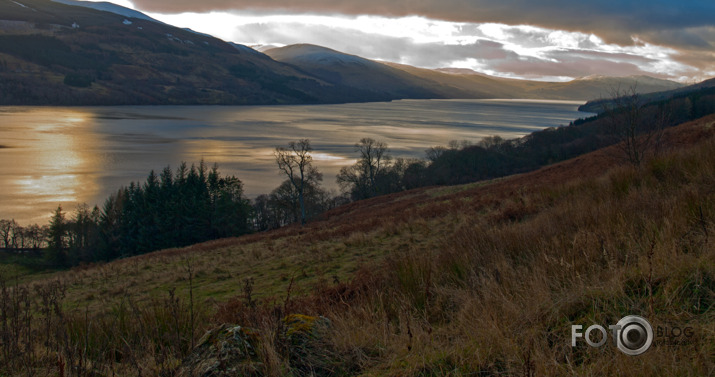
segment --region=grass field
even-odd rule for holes
[[[29,276],[23,271],[0,269],[4,283],[0,303],[0,375],[174,375],[204,332],[228,322],[256,329],[256,352],[243,370],[252,375],[521,376],[665,375],[706,376],[715,372],[715,116],[668,129],[660,153],[638,167],[621,164],[614,146],[530,173],[478,184],[420,189],[340,206],[308,225],[152,253],[115,262]],[[583,343],[571,348],[571,325],[612,324],[629,314],[644,316],[656,328],[692,328],[691,337],[656,337],[654,346],[641,356],[626,356],[610,343],[595,349]],[[324,316],[331,322],[326,334],[303,349],[298,359],[287,340],[281,319],[290,314]]]

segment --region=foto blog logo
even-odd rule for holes
[[[654,338],[653,328],[647,320],[639,316],[633,315],[628,315],[619,320],[617,324],[608,326],[614,340],[616,347],[625,354],[635,356],[642,354],[650,348]],[[589,346],[598,348],[602,346],[607,342],[608,334],[607,330],[601,325],[595,324],[590,326],[582,333],[583,325],[571,325],[571,334],[572,346],[575,347],[579,338],[583,338]],[[596,332],[601,333],[600,337],[594,334]],[[596,341],[593,339],[601,339]]]

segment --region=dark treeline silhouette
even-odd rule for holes
[[[144,183],[132,183],[107,199],[102,209],[95,207],[91,210],[85,205],[80,205],[71,219],[67,219],[62,207],[58,207],[51,218],[47,233],[46,261],[53,266],[69,266],[84,262],[91,262],[141,254],[160,249],[184,246],[212,239],[241,235],[250,231],[251,207],[249,201],[244,197],[242,181],[233,176],[221,176],[216,165],[208,170],[203,162],[198,166],[187,167],[183,162],[174,173],[168,166],[157,176],[153,170]]]
[[[59,205],[46,226],[31,225],[23,228],[13,220],[0,220],[0,247],[7,253],[27,254],[28,248],[44,251],[40,258],[27,258],[18,260],[31,267],[55,267],[60,268],[142,254],[161,249],[185,246],[209,240],[242,235],[250,232],[269,230],[314,217],[344,202],[341,197],[322,189],[318,183],[323,177],[315,168],[305,169],[303,184],[294,184],[288,178],[268,195],[261,195],[251,202],[244,195],[242,182],[234,176],[221,176],[216,165],[208,170],[202,161],[198,166],[183,163],[174,171],[168,166],[158,175],[152,170],[144,183],[133,183],[107,198],[102,208],[81,204],[70,215]]]
[[[263,231],[277,228],[294,223],[300,223],[302,215],[298,192],[290,182],[286,180],[269,194],[261,194],[253,200],[253,229],[257,231]],[[325,190],[311,180],[306,183],[303,191],[305,215],[306,220],[312,219],[330,209],[347,202],[342,196],[338,196]]]
[[[392,160],[387,151],[387,146],[371,139],[364,139],[354,147],[359,153],[358,162],[353,166],[342,169],[337,178],[338,182],[351,199],[356,200],[426,186],[462,184],[535,170],[549,164],[565,160],[621,142],[627,146],[639,135],[658,133],[666,128],[715,113],[715,89],[709,88],[667,99],[651,102],[641,101],[634,93],[625,101],[620,101],[628,106],[605,108],[601,114],[585,119],[580,119],[564,127],[551,127],[519,138],[506,140],[496,136],[487,137],[476,143],[452,141],[449,145],[429,148],[426,152],[426,160]],[[636,152],[636,156],[654,152],[658,147],[658,139],[634,147],[643,149]],[[625,148],[622,159],[637,164],[642,157],[634,158],[633,148]]]
[[[46,246],[48,227],[35,224],[24,227],[20,225],[14,220],[10,220],[0,219],[0,249],[7,251],[30,250],[38,250]]]
[[[306,221],[336,206],[345,202],[344,197],[333,194],[325,190],[320,185],[324,177],[313,164],[312,153],[313,149],[309,139],[301,139],[301,140],[289,142],[288,148],[278,147],[274,150],[274,155],[280,175],[287,177],[282,183],[269,194],[259,195],[253,202],[253,230],[262,231],[273,229],[293,223],[305,224]]]
[[[465,141],[429,148],[425,160],[392,158],[386,143],[365,137],[353,146],[358,158],[354,165],[342,168],[336,179],[342,190],[340,196],[321,188],[322,175],[313,164],[310,141],[306,139],[290,142],[287,148],[277,147],[274,154],[279,171],[286,179],[275,189],[250,201],[244,196],[242,182],[234,176],[221,176],[216,165],[209,169],[202,163],[188,167],[184,162],[173,172],[168,166],[158,175],[152,171],[144,183],[132,183],[107,199],[102,208],[80,205],[69,219],[59,206],[47,226],[31,225],[23,228],[12,220],[0,220],[0,249],[14,252],[44,249],[44,266],[64,267],[86,262],[110,260],[166,248],[186,246],[208,240],[273,229],[293,223],[302,224],[328,210],[344,203],[426,186],[462,184],[529,171],[624,141],[622,129],[628,127],[628,136],[658,132],[665,128],[715,113],[715,90],[708,89],[663,101],[642,104],[633,94],[625,107],[604,109],[602,114],[573,122],[569,126],[548,128],[517,139],[506,140],[496,136],[486,137],[476,143]],[[638,159],[634,160],[632,150],[625,150],[624,159],[637,164],[644,155],[655,150],[637,150]],[[658,145],[656,138],[654,143],[643,144],[642,148],[656,149]]]

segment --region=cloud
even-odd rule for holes
[[[492,48],[490,54],[514,52],[523,59],[515,61],[513,56],[503,57],[508,63],[499,67],[519,70],[526,63],[542,66],[544,71],[550,71],[551,63],[568,65],[568,72],[588,72],[600,66],[618,72],[644,71],[690,79],[703,79],[715,74],[715,1],[699,0],[628,0],[624,1],[598,0],[583,1],[563,0],[530,1],[526,0],[306,0],[132,0],[136,8],[160,13],[205,12],[215,11],[237,15],[322,15],[351,21],[363,15],[373,15],[397,22],[407,16],[420,16],[440,24],[441,29],[453,27],[452,40],[441,41],[446,47],[432,45],[438,40],[420,41],[384,25],[395,33],[396,38],[385,37],[385,33],[372,33],[365,29],[361,31],[329,29],[338,35],[317,35],[295,23],[290,24],[295,30],[272,30],[266,23],[262,28],[254,25],[252,38],[247,38],[251,28],[244,25],[240,41],[258,43],[271,39],[272,44],[313,43],[357,54],[367,52],[364,56],[430,67],[451,57],[476,60],[484,70],[494,66],[494,57],[469,57],[469,45],[481,39],[490,39],[503,44],[503,52]],[[595,56],[581,56],[582,69],[564,60],[566,56],[548,57],[544,51],[551,48],[614,51],[608,44],[648,51],[654,46],[672,51],[660,53],[661,62],[649,62],[644,68],[629,58],[623,61],[609,57],[603,65],[594,65]],[[339,42],[339,38],[363,44],[355,48]],[[418,56],[407,48],[432,54]],[[443,57],[433,54],[437,50],[447,55]],[[503,24],[496,28],[485,23]],[[464,47],[448,47],[457,43]],[[490,50],[485,44],[477,47]]]
[[[296,23],[271,24],[267,23],[254,23],[237,27],[233,34],[233,38],[238,41],[251,41],[255,43],[267,45],[278,44],[295,44],[307,41],[346,53],[369,58],[408,64],[421,67],[435,68],[449,66],[455,61],[470,59],[475,59],[485,61],[518,58],[518,55],[505,49],[503,44],[495,41],[481,39],[471,43],[462,45],[454,44],[446,44],[441,42],[419,43],[408,37],[397,37],[345,28],[332,27],[324,25],[311,25]]]
[[[133,0],[135,6],[143,10],[162,13],[225,11],[256,11],[287,14],[297,13],[359,15],[366,14],[390,17],[401,17],[415,15],[438,20],[476,23],[493,22],[514,25],[533,25],[552,29],[593,33],[607,41],[628,45],[633,43],[632,36],[639,35],[645,38],[662,36],[664,31],[714,26],[715,18],[715,2],[710,1],[636,0],[623,1],[601,0],[586,1],[558,0],[535,1],[527,0],[386,0],[241,0]]]
[[[674,30],[654,30],[637,36],[645,40],[656,41],[662,45],[676,47],[682,49],[711,50],[715,50],[715,26],[713,27],[707,27],[689,28]]]
[[[592,75],[600,75],[606,72],[611,76],[625,76],[647,74],[636,65],[629,62],[590,59],[570,56],[556,61],[532,58],[517,59],[497,62],[493,65],[493,69],[503,72],[508,72],[516,76],[526,78],[537,79],[543,77],[582,77]]]
[[[273,0],[246,0],[242,2],[219,0],[188,1],[134,0],[136,8],[168,12],[192,10],[206,13],[187,13],[171,15],[150,14],[155,18],[215,35],[228,40],[251,45],[310,43],[373,59],[379,59],[428,68],[443,67],[469,67],[486,73],[511,77],[558,79],[596,74],[613,75],[642,74],[685,80],[700,80],[715,75],[715,2],[698,1],[697,5],[656,0],[647,3],[636,1],[617,2],[601,0],[582,2],[551,0],[536,3],[519,0],[411,0],[381,1]],[[359,16],[364,13],[377,14],[382,16]],[[209,26],[203,29],[195,27],[200,24]],[[413,14],[425,17],[403,17]],[[530,66],[535,72],[527,72]]]
[[[462,43],[418,42],[413,38],[403,36],[399,37],[345,27],[339,27],[320,24],[306,24],[295,22],[256,22],[235,27],[231,37],[234,41],[267,45],[303,43],[307,41],[353,55],[429,68],[454,67],[466,67],[491,74],[509,77],[558,80],[570,77],[574,78],[598,74],[602,75],[621,76],[646,74],[666,78],[681,67],[668,67],[668,74],[658,71],[656,65],[661,63],[662,51],[656,49],[652,51],[640,47],[622,48],[611,51],[600,51],[606,48],[614,48],[587,35],[527,27],[508,27],[504,26],[484,28],[473,24],[464,24],[454,28],[452,35],[446,35],[445,39],[468,41]],[[501,40],[491,39],[495,35],[501,36]]]

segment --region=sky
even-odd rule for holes
[[[594,75],[622,76],[647,75],[689,83],[715,77],[715,0],[592,0],[359,0],[115,0],[114,3],[138,10],[166,23],[213,35],[224,40],[256,47],[310,43],[371,59],[389,61],[426,68],[466,68],[495,76],[547,81],[563,81]]]

